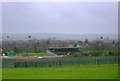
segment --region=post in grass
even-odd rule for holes
[[[99,68],[99,64],[100,60],[98,58],[97,61],[98,66]]]

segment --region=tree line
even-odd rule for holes
[[[116,55],[120,53],[119,50],[120,46],[120,42],[118,41],[112,40],[108,40],[107,38],[106,42],[103,37],[100,37],[94,40],[95,41],[90,41],[86,38],[84,41],[78,40],[57,40],[55,37],[51,38],[38,40],[36,39],[32,39],[32,38],[29,34],[28,39],[27,41],[23,40],[19,40],[15,41],[11,40],[8,39],[11,37],[7,36],[8,40],[4,41],[2,41],[2,46],[1,46],[4,52],[11,50],[11,49],[18,54],[21,53],[33,53],[46,52],[47,49],[51,47],[80,47],[82,49],[80,53],[81,55],[85,55],[85,56],[89,55],[93,56],[105,54],[103,55]]]

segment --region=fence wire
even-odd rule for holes
[[[34,60],[17,60],[3,59],[2,62],[2,67],[5,68],[11,68],[15,67],[13,68],[22,67],[47,67],[58,66],[73,65],[88,64],[96,64],[111,63],[118,63],[118,59],[119,61],[120,59],[118,56],[100,56],[98,57],[80,57],[66,58],[45,58]]]

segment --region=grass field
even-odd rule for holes
[[[89,65],[69,66],[53,67],[40,67],[34,68],[36,67],[32,68],[3,68],[2,77],[4,79],[118,79],[118,65],[116,64],[101,64],[98,68],[98,65]]]
[[[2,69],[0,67],[0,81],[2,80]]]
[[[44,53],[25,53],[21,54],[18,54],[18,56],[48,56],[50,54]]]

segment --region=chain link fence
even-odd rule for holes
[[[88,64],[96,64],[111,63],[118,63],[118,59],[119,61],[120,59],[118,56],[100,56],[98,57],[80,57],[66,58],[43,58],[35,60],[17,60],[3,59],[2,62],[2,67],[5,68],[10,68],[25,67],[50,67],[54,66],[58,67],[58,66],[73,65]]]

